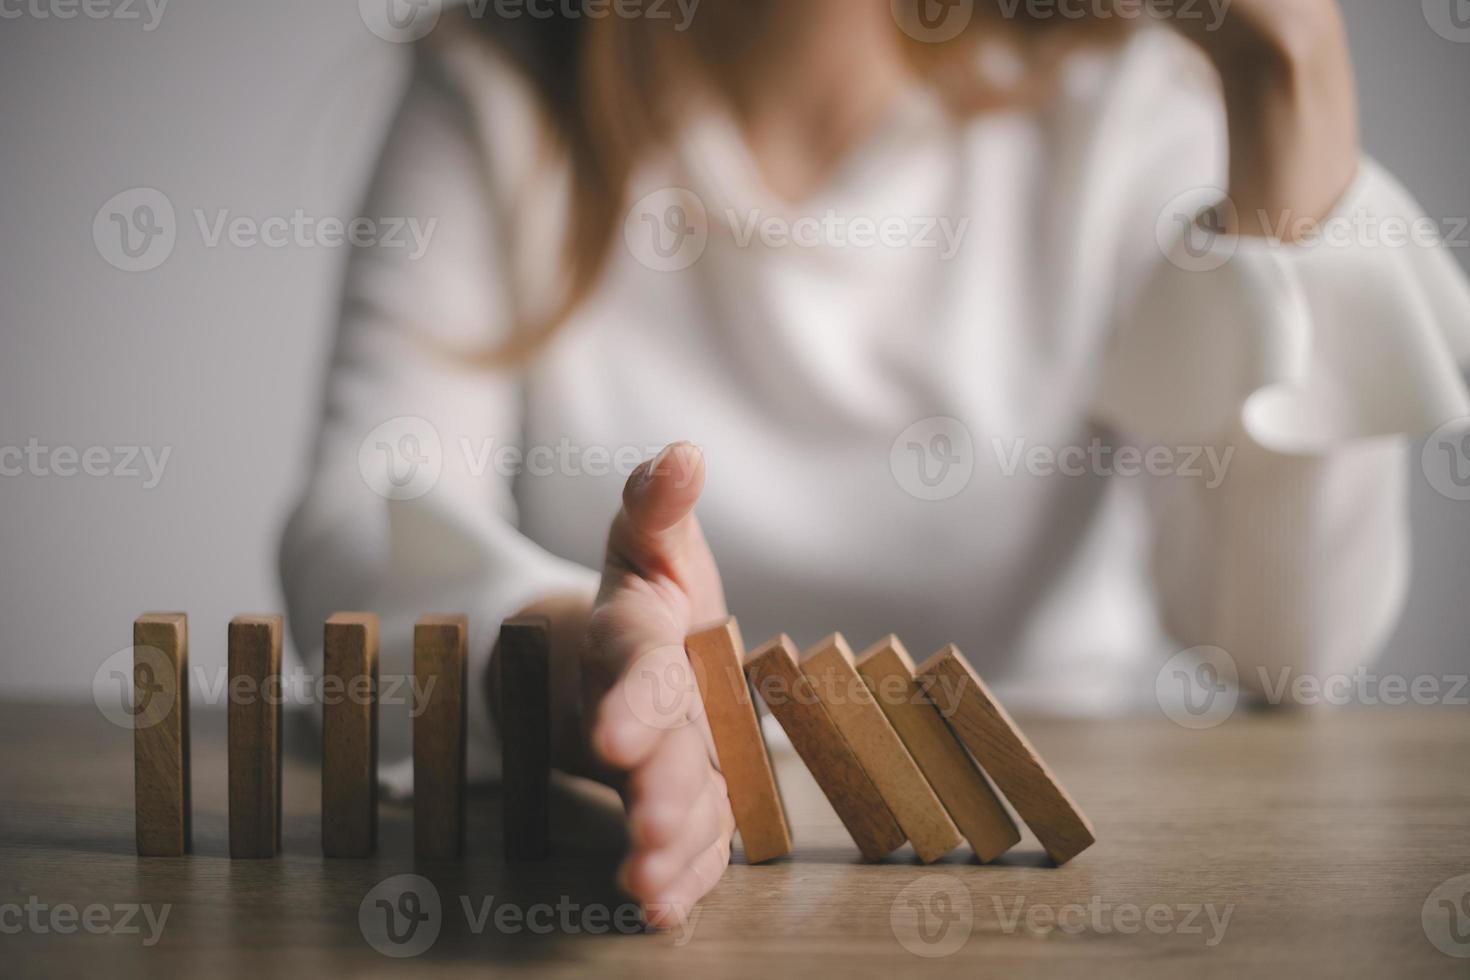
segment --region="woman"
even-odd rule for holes
[[[385,639],[403,640],[420,611],[469,610],[480,668],[502,619],[529,610],[552,618],[559,764],[620,786],[631,832],[622,885],[672,923],[717,882],[727,862],[733,821],[699,726],[659,724],[652,678],[680,664],[685,631],[733,610],[753,640],[782,630],[807,641],[838,627],[860,644],[893,630],[920,651],[954,640],[1012,704],[1117,711],[1151,694],[1160,653],[1209,643],[1228,651],[1248,688],[1280,668],[1327,673],[1370,661],[1401,608],[1407,569],[1404,438],[1470,412],[1454,361],[1469,352],[1470,292],[1442,250],[1313,235],[1320,223],[1414,218],[1414,202],[1359,150],[1352,76],[1341,18],[1332,0],[1246,0],[1147,21],[1127,2],[1075,19],[1009,3],[939,6],[877,0],[704,0],[686,30],[660,17],[448,18],[425,43],[378,168],[367,214],[439,219],[424,257],[371,248],[354,253],[311,482],[283,542],[282,570],[300,649],[316,650],[321,620],[339,607],[382,611]],[[409,669],[402,642],[385,646],[384,672]],[[471,723],[483,761],[490,720],[482,708]],[[403,733],[387,732],[386,754],[407,754]],[[668,443],[651,465],[618,465]]]

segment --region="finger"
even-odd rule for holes
[[[665,447],[654,459],[636,469],[625,487],[623,498],[624,513],[628,519],[627,530],[645,535],[658,535],[675,527],[690,513],[703,488],[705,476],[705,466],[702,451],[690,442],[677,442]]]
[[[691,726],[669,734],[661,741],[648,760],[634,771],[626,787],[630,833],[635,849],[654,850],[665,847],[678,838],[702,794],[708,794],[711,778],[720,778],[710,767],[704,741]]]
[[[708,785],[686,817],[674,840],[657,850],[636,850],[627,857],[620,871],[620,879],[626,892],[640,901],[652,900],[674,885],[696,858],[722,839],[729,839],[721,809],[728,808],[722,791]]]
[[[682,643],[664,643],[653,647],[629,660],[623,673],[601,697],[591,732],[591,742],[598,756],[611,766],[630,771],[646,762],[668,734],[688,727],[699,703],[690,667]]]
[[[732,816],[724,781],[712,769],[697,798],[685,812],[671,839],[656,848],[636,848],[625,860],[619,877],[628,893],[640,899],[650,899],[675,882],[694,860],[714,843],[724,840],[727,844],[735,832],[735,820]]]
[[[656,899],[644,903],[645,919],[651,927],[665,930],[675,928],[688,921],[695,905],[717,885],[729,862],[729,843],[728,839],[717,842],[698,856],[680,877]]]
[[[591,686],[587,694],[597,705],[588,736],[595,752],[611,766],[630,770],[643,762],[654,749],[663,733],[682,727],[703,710],[693,673],[683,647],[684,626],[647,584],[637,581],[595,612],[589,631],[586,679]]]
[[[624,488],[622,508],[612,524],[607,557],[610,569],[629,569],[645,577],[665,575],[682,582],[692,570],[685,567],[703,551],[703,538],[692,512],[705,483],[705,464],[702,452],[691,443],[682,442],[669,445],[653,459],[633,472]]]
[[[712,771],[702,790],[671,839],[656,849],[634,851],[623,864],[623,880],[631,895],[648,901],[673,885],[694,860],[715,844],[722,842],[728,849],[735,829],[724,780]]]

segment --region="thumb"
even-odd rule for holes
[[[687,441],[668,445],[652,460],[643,464],[632,473],[624,489],[622,509],[612,524],[608,549],[608,564],[629,569],[640,575],[667,574],[678,578],[680,567],[690,556],[694,547],[703,540],[692,512],[705,483],[705,463],[701,450]]]

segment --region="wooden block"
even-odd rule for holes
[[[923,862],[930,863],[962,844],[961,834],[856,670],[852,651],[840,634],[833,634],[805,653],[800,666],[835,723]]]
[[[192,851],[187,623],[185,613],[149,613],[138,618],[133,625],[133,716],[134,731],[135,833],[137,854],[141,856],[180,856]]]
[[[228,762],[230,855],[236,859],[273,857],[279,852],[281,839],[281,806],[282,688],[281,684],[282,618],[273,616],[238,616],[230,622],[228,632],[228,672],[230,677],[228,716]]]
[[[1021,840],[1019,830],[985,777],[916,680],[914,663],[897,637],[889,636],[860,654],[855,667],[943,805],[980,860],[992,861]]]
[[[550,852],[549,827],[551,756],[550,623],[545,617],[528,617],[506,621],[501,628],[497,664],[503,762],[503,813],[504,853],[507,861],[530,861],[544,859]]]
[[[917,676],[944,717],[1057,864],[1064,864],[1096,841],[1092,827],[985,684],[956,648],[949,645],[918,666]]]
[[[376,849],[377,809],[379,618],[371,613],[337,613],[327,620],[324,628],[322,706],[321,831],[323,856],[335,858],[365,858]]]
[[[722,775],[725,779],[746,862],[753,865],[789,854],[792,848],[791,834],[742,663],[745,648],[735,618],[697,629],[685,639],[685,648],[700,691]]]
[[[794,746],[866,859],[877,860],[903,845],[906,839],[890,810],[802,672],[791,639],[782,635],[750,653],[743,665],[747,676],[790,738]]]
[[[414,704],[414,831],[416,856],[430,861],[459,858],[463,850],[465,823],[466,691],[468,621],[464,615],[424,615],[417,621],[414,634],[414,674],[422,702]]]

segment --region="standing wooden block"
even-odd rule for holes
[[[544,859],[550,852],[549,827],[551,756],[550,625],[546,617],[528,617],[506,621],[502,626],[496,666],[503,752],[503,815],[504,853],[507,861],[528,861]]]
[[[329,618],[324,626],[321,804],[321,827],[323,855],[336,858],[365,858],[375,851],[377,832],[377,769],[379,622],[377,615],[366,613],[338,613]]]
[[[467,619],[464,615],[425,615],[416,622],[414,637],[414,670],[418,697],[414,706],[414,831],[416,856],[430,861],[459,858],[463,850],[465,822]]]
[[[923,862],[930,864],[962,843],[960,832],[857,672],[852,651],[841,634],[833,634],[805,653],[800,667],[825,705],[826,709]]]
[[[282,624],[280,616],[238,616],[230,622],[228,632],[228,671],[230,679],[228,717],[228,764],[230,857],[239,859],[273,857],[281,850],[281,802],[282,692],[281,679]]]
[[[192,850],[189,736],[189,697],[187,643],[187,617],[181,613],[149,613],[135,620],[133,631],[133,711],[135,765],[135,833],[137,853],[141,856],[181,856]]]
[[[950,645],[919,665],[917,676],[942,714],[1057,864],[1064,864],[1096,841],[1092,827],[1012,720],[959,651]]]
[[[914,663],[897,637],[889,636],[860,654],[856,666],[892,726],[979,859],[988,863],[1020,841],[1020,832],[985,777],[916,680]]]
[[[785,855],[792,850],[791,834],[742,663],[745,648],[735,618],[695,630],[685,639],[685,648],[699,688],[747,863],[756,864]]]
[[[784,730],[866,859],[876,861],[904,844],[906,838],[883,799],[802,672],[791,639],[782,635],[752,652],[745,661],[744,671]]]

